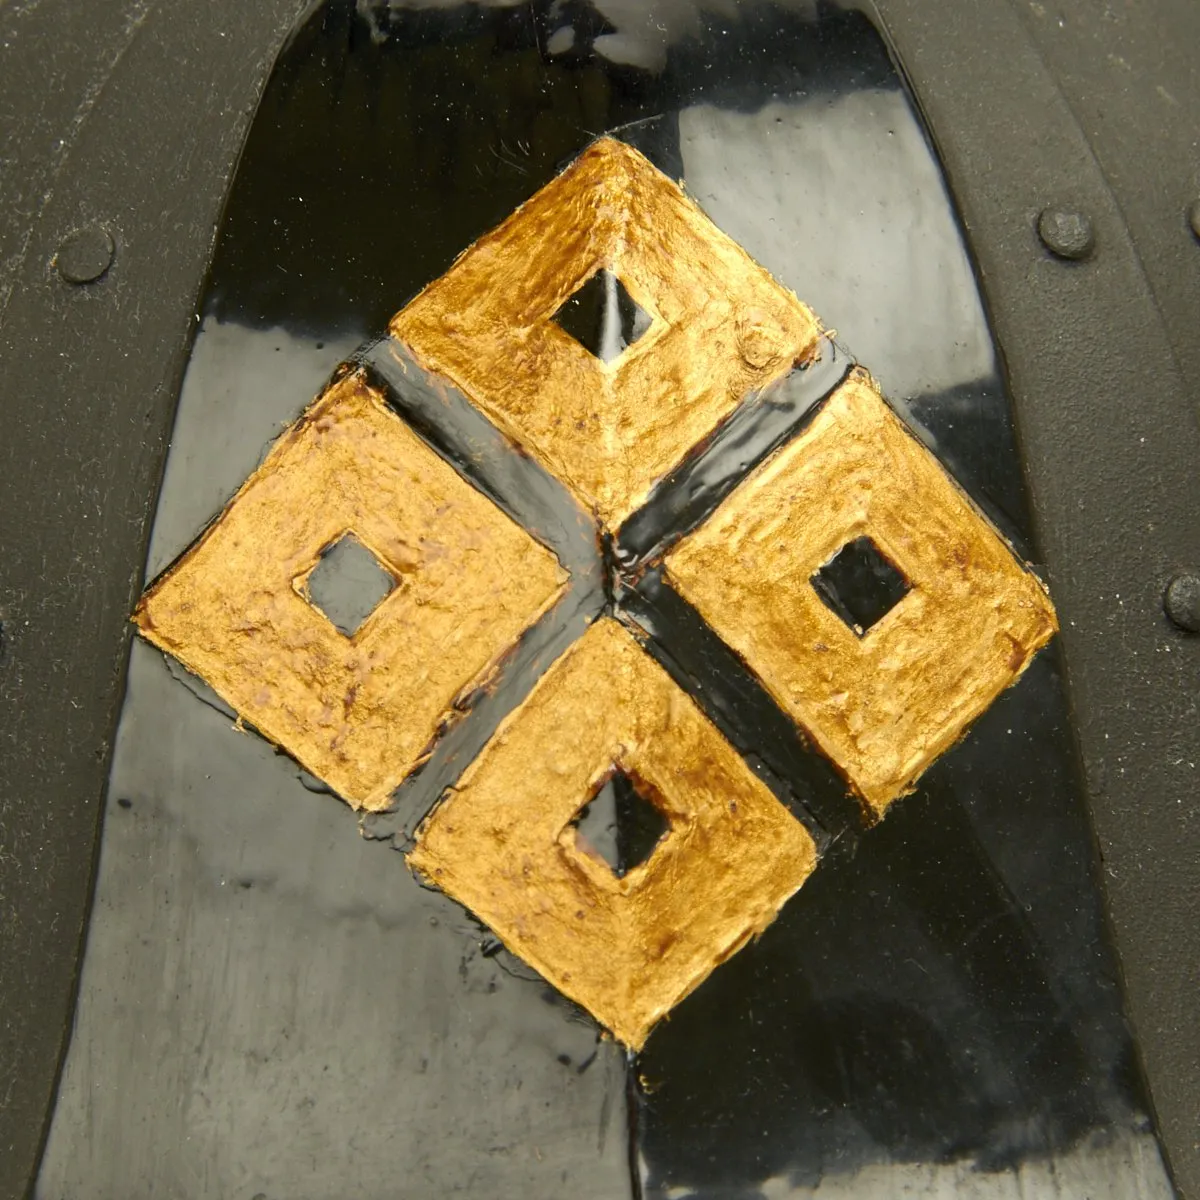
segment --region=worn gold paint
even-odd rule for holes
[[[881,815],[1021,672],[1057,627],[1045,587],[1017,561],[1008,545],[887,407],[864,372],[855,372],[800,437],[777,453],[738,487],[703,527],[683,541],[665,561],[669,580],[756,672],[777,701],[839,766],[876,816]],[[822,603],[809,580],[844,544],[865,533],[900,570],[913,589],[861,638]]]
[[[378,809],[421,758],[460,694],[471,687],[554,600],[566,578],[553,556],[466,482],[395,417],[359,374],[350,374],[329,389],[281,439],[208,532],[145,594],[133,617],[142,634],[200,676],[245,719],[356,807]],[[350,639],[306,600],[306,582],[322,551],[349,530],[373,552],[397,585]]]
[[[457,704],[562,592],[566,577],[552,555],[465,481],[397,418],[358,372],[338,380],[280,440],[214,525],[144,596],[134,616],[142,634],[206,680],[237,712],[355,806],[378,810],[422,758]],[[552,665],[420,827],[409,864],[475,913],[517,954],[635,1050],[661,1018],[717,966],[768,925],[816,866],[815,843],[676,683],[616,620],[604,616]],[[667,575],[880,816],[1023,669],[1056,628],[1046,591],[937,463],[892,414],[864,372],[854,372],[802,434],[747,477],[709,520],[666,557]],[[812,313],[709,222],[675,185],[630,147],[602,138],[392,319],[391,330],[427,369],[446,377],[615,529],[645,501],[652,487],[749,394],[816,354],[821,328]],[[571,824],[612,769],[625,771],[668,820],[669,830],[646,862],[618,878]],[[904,574],[912,590],[861,638],[821,602],[810,579],[845,543],[867,534]],[[397,585],[353,637],[345,637],[308,601],[307,581],[325,549],[350,531],[375,554]],[[611,269],[654,322],[614,363],[595,359],[551,318],[598,269]]]
[[[556,662],[422,826],[409,860],[413,867],[480,917],[514,952],[589,1011],[631,1049],[640,1047],[652,1026],[718,965],[765,928],[812,871],[817,857],[811,837],[756,777],[695,704],[615,621],[603,617]],[[614,765],[629,774],[669,821],[669,830],[648,860],[619,879],[580,839],[570,823]]]
[[[653,485],[745,397],[816,353],[820,327],[811,312],[711,223],[680,189],[634,149],[611,139],[601,139],[490,234],[485,236],[393,319],[390,329],[426,368],[447,376],[512,438],[532,452],[613,528],[643,503]],[[636,343],[608,365],[593,356],[550,318],[602,266],[611,269],[655,322]]]

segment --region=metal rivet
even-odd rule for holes
[[[1187,213],[1188,222],[1193,233],[1200,240],[1200,197],[1189,206]]]
[[[1200,633],[1200,575],[1193,573],[1180,573],[1173,578],[1168,585],[1164,594],[1164,610],[1173,623],[1183,630],[1192,633]]]
[[[1087,215],[1079,211],[1055,208],[1046,208],[1039,215],[1037,225],[1038,234],[1045,247],[1058,257],[1070,260],[1080,260],[1089,256],[1094,249],[1095,239],[1092,224]]]
[[[112,236],[100,225],[91,225],[74,230],[63,239],[53,261],[61,278],[70,284],[83,284],[97,281],[105,274],[113,262],[116,248]]]

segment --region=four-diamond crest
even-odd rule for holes
[[[144,595],[134,616],[142,634],[204,678],[245,719],[356,807],[380,809],[428,757],[452,722],[484,720],[466,698],[495,693],[531,626],[558,626],[587,610],[587,631],[543,662],[503,717],[482,725],[456,784],[426,811],[408,858],[414,870],[474,911],[507,945],[632,1048],[716,966],[764,928],[815,867],[822,830],[775,778],[769,788],[738,751],[755,740],[709,710],[702,685],[671,667],[671,650],[625,598],[659,579],[720,639],[801,734],[833,762],[876,820],[1022,671],[1056,626],[1044,587],[857,368],[777,438],[702,512],[661,499],[726,432],[741,446],[764,388],[801,379],[823,346],[817,318],[706,218],[679,188],[630,147],[602,138],[428,287],[390,323],[396,359],[481,423],[487,417],[507,466],[484,481],[469,466],[477,441],[450,453],[436,430],[401,419],[403,384],[358,368],[344,371],[279,442],[218,519]],[[533,464],[595,533],[596,571],[569,578],[555,555],[508,514],[527,511],[499,493]],[[616,777],[656,811],[646,853],[615,871],[580,831],[583,810]],[[672,523],[645,562],[623,554],[622,525],[634,514]],[[355,557],[367,591],[338,615],[327,577]]]

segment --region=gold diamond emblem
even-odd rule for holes
[[[144,596],[134,616],[142,634],[206,681],[243,717],[356,807],[382,809],[396,786],[420,761],[456,697],[475,682],[559,594],[566,579],[553,556],[457,474],[400,421],[357,373],[334,384],[282,438],[212,527]],[[307,583],[323,551],[350,532],[394,579],[393,589],[350,638],[345,636],[307,599]]]
[[[602,617],[550,669],[421,828],[409,861],[420,873],[481,917],[511,950],[589,1011],[630,1048],[639,1048],[652,1026],[721,962],[767,926],[816,865],[813,839],[759,780],[694,703],[615,621]],[[646,861],[619,878],[579,841],[570,825],[597,785],[615,767],[633,777],[667,820],[669,830]]]
[[[612,529],[643,503],[653,485],[747,396],[816,353],[820,327],[810,311],[711,223],[680,189],[635,150],[613,139],[601,139],[497,228],[484,237],[392,320],[391,329],[425,367],[448,378],[513,439],[537,456]],[[601,269],[611,272],[651,320],[648,330],[613,361],[602,361],[552,320],[563,305]]]
[[[1057,627],[1047,592],[935,460],[892,414],[865,373],[858,371],[832,396],[807,430],[746,479],[699,530],[682,541],[666,560],[668,578],[762,680],[771,694],[843,772],[878,817],[1021,673]],[[845,545],[867,536],[903,575],[908,587],[905,596],[866,631],[851,627],[823,602],[812,580]]]
[[[602,138],[392,319],[393,341],[365,352],[380,383],[355,370],[340,377],[281,439],[216,522],[145,594],[134,616],[142,634],[206,680],[237,712],[358,808],[379,809],[426,756],[467,692],[516,688],[486,723],[467,730],[481,751],[423,820],[408,861],[422,876],[480,916],[511,949],[631,1047],[726,958],[766,927],[816,866],[815,818],[792,816],[709,717],[737,723],[665,642],[687,628],[706,654],[718,637],[739,656],[719,655],[739,687],[763,690],[839,769],[877,820],[1017,677],[1057,627],[1047,592],[926,448],[902,425],[861,369],[795,413],[794,422],[762,441],[764,460],[708,491],[689,470],[730,444],[747,447],[746,427],[771,415],[753,394],[816,359],[821,328],[812,313],[709,222],[676,186],[630,147]],[[579,832],[582,810],[618,775],[667,828],[644,861],[615,872]],[[590,559],[571,582],[553,554],[505,513],[538,514],[547,496],[577,517],[565,484],[602,525],[581,520]],[[326,616],[320,605],[338,547],[374,582],[352,615]],[[519,671],[500,661],[571,585],[573,601],[550,619]],[[432,444],[458,447],[444,459],[395,414],[418,393],[440,406],[420,411]],[[584,291],[605,303],[602,341],[589,345],[577,320]],[[624,521],[635,514],[655,531],[644,552]],[[813,374],[798,371],[784,386],[811,387]],[[759,734],[722,725],[738,743]],[[501,497],[505,512],[467,479]]]

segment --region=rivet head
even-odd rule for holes
[[[1177,574],[1169,583],[1164,594],[1164,610],[1173,623],[1185,632],[1200,633],[1200,574],[1187,572]]]
[[[1200,198],[1196,198],[1189,207],[1187,211],[1187,217],[1190,228],[1197,239],[1200,239]]]
[[[113,262],[116,247],[112,237],[106,229],[98,225],[90,225],[73,230],[63,239],[53,260],[61,279],[75,285],[95,282],[105,275]]]
[[[1046,248],[1057,257],[1069,260],[1081,260],[1090,256],[1095,246],[1094,232],[1090,218],[1084,213],[1074,210],[1050,207],[1042,210],[1038,217],[1037,226],[1038,235]]]

